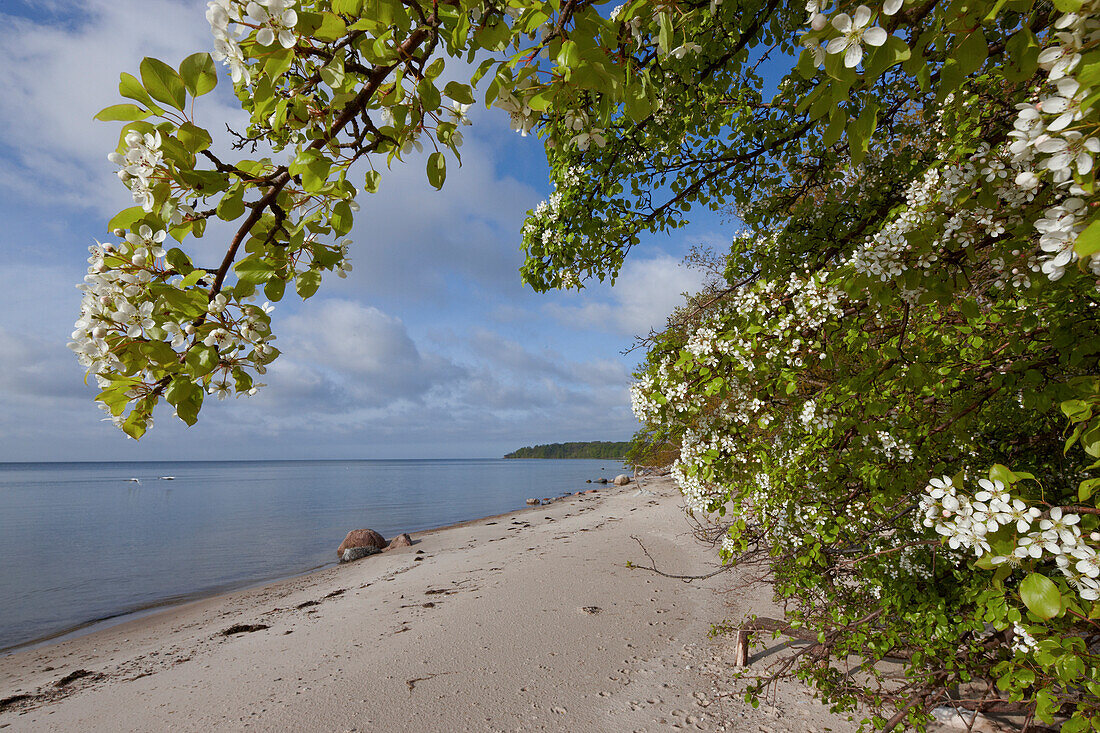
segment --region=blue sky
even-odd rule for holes
[[[92,0],[88,2],[2,0],[0,9],[0,169],[0,315],[0,461],[49,460],[492,457],[526,444],[575,440],[627,440],[637,426],[629,408],[630,372],[642,354],[621,355],[636,335],[661,326],[683,290],[694,290],[702,277],[678,264],[692,244],[720,245],[729,234],[715,216],[667,237],[655,237],[632,252],[615,288],[594,283],[583,291],[537,295],[519,283],[519,231],[525,212],[549,194],[545,161],[538,141],[509,132],[504,114],[478,107],[465,134],[462,169],[451,165],[443,192],[428,187],[419,163],[394,167],[375,196],[361,195],[352,248],[354,270],[346,281],[327,277],[318,295],[306,302],[287,296],[272,316],[282,355],[264,380],[270,385],[254,398],[206,402],[198,425],[189,429],[162,410],[152,432],[136,443],[101,420],[79,367],[65,346],[79,307],[79,291],[89,244],[106,237],[105,221],[130,200],[105,157],[117,140],[117,123],[94,122],[95,111],[117,101],[118,73],[134,72],[145,54],[176,64],[184,55],[211,47],[204,0]],[[216,93],[203,98],[198,120],[214,132],[241,115]],[[211,231],[197,251],[215,253],[220,241]]]

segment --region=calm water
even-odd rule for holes
[[[616,461],[576,460],[494,460],[76,463],[0,464],[0,650],[52,635],[101,619],[301,572],[336,562],[335,550],[348,530],[369,526],[387,537],[522,508],[527,497],[542,497],[585,489],[585,478],[613,477],[621,467]]]

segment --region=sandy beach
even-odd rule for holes
[[[268,585],[190,603],[47,646],[0,657],[0,728],[11,730],[98,731],[179,730],[395,731],[654,731],[674,729],[764,732],[850,731],[858,726],[830,713],[800,686],[780,686],[774,702],[754,709],[729,692],[734,653],[732,639],[709,639],[711,624],[749,612],[774,613],[765,589],[739,590],[735,573],[690,584],[626,566],[648,563],[636,536],[663,570],[672,573],[700,573],[712,568],[710,554],[694,543],[675,488],[667,478],[644,480],[645,494],[634,483],[414,536],[415,545]]]

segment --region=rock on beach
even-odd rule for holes
[[[386,549],[392,549],[410,546],[412,545],[412,539],[407,533],[403,533],[391,539]]]
[[[616,486],[621,486],[626,485],[630,483],[632,479],[625,474],[621,474],[616,476],[613,482]]]
[[[355,547],[346,549],[340,555],[340,562],[344,563],[354,561],[370,555],[376,554],[381,551],[373,547]]]
[[[357,529],[349,532],[337,550],[337,555],[343,563],[380,551],[386,547],[386,540],[376,531],[369,529]],[[348,552],[353,549],[357,552]]]

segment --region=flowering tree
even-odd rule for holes
[[[347,273],[356,195],[377,190],[388,167],[414,157],[437,188],[459,155],[467,108],[478,97],[510,114],[513,130],[543,138],[556,192],[523,225],[524,280],[539,291],[613,277],[639,237],[684,225],[691,207],[729,208],[744,225],[724,260],[723,283],[691,300],[666,333],[653,337],[632,400],[650,435],[679,445],[674,471],[694,515],[713,529],[727,561],[765,561],[792,625],[811,628],[819,642],[786,657],[774,672],[808,679],[841,710],[864,702],[878,728],[923,724],[929,709],[948,700],[964,709],[1011,710],[1069,731],[1100,727],[1100,562],[1095,470],[1100,453],[1100,342],[1097,315],[1100,239],[1092,157],[1100,152],[1100,4],[1091,0],[887,0],[881,5],[807,3],[805,11],[773,0],[636,0],[608,11],[581,0],[265,0],[216,0],[207,7],[215,52],[190,55],[177,68],[151,58],[119,84],[129,102],[105,108],[97,117],[125,122],[112,160],[135,202],[111,220],[112,241],[94,246],[72,347],[102,389],[98,399],[123,431],[140,438],[161,399],[191,425],[207,395],[250,394],[277,353],[268,313],[289,287],[308,299],[327,273]],[[233,159],[215,153],[194,99],[214,89],[221,62],[250,125],[232,134]],[[222,262],[200,268],[183,248],[215,218],[233,225]],[[900,660],[902,673],[886,677],[875,661]],[[470,78],[453,79],[445,64],[476,69]]]

